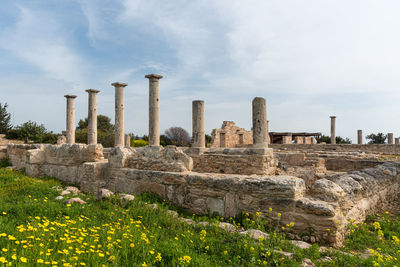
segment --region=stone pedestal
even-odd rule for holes
[[[205,132],[204,111],[204,101],[198,100],[192,102],[192,129],[193,147],[204,148],[205,148]],[[243,134],[242,136],[242,144],[243,142]],[[239,139],[239,144],[240,142],[240,137]]]
[[[125,134],[125,147],[129,148],[130,146],[131,148],[130,139],[131,141],[131,136],[129,134]]]
[[[74,95],[65,95],[64,98],[65,96],[67,100],[66,115],[66,133],[67,143],[70,144],[74,144],[75,142],[75,110],[74,99],[78,96]]]
[[[144,77],[149,79],[149,146],[160,146],[160,134],[159,105],[159,80],[163,78],[163,76],[156,74],[149,74]]]
[[[262,148],[267,148],[268,146],[268,132],[267,119],[266,100],[265,98],[257,97],[253,99],[252,104],[252,110],[253,132],[253,147]]]
[[[387,137],[388,139],[388,144],[392,145],[394,142],[394,134],[392,133],[388,133]]]
[[[398,145],[400,144],[400,138],[395,138],[395,144]]]
[[[361,144],[359,145],[363,144],[363,137],[362,130],[358,130],[357,132],[358,138],[358,144]]]
[[[88,92],[88,143],[89,145],[93,145],[97,144],[97,94],[101,91],[93,89],[89,89],[85,91]]]
[[[336,117],[334,116],[330,116],[331,120],[331,144],[336,144],[336,135],[335,131],[336,125]]]
[[[111,85],[115,87],[115,134],[114,145],[115,147],[120,146],[124,146],[124,89],[127,85],[126,83],[116,82]]]

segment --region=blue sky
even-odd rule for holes
[[[317,131],[328,134],[330,127],[330,115],[337,115],[337,135],[348,137],[355,141],[357,129],[363,129],[365,134],[373,132],[394,132],[397,137],[400,133],[396,119],[400,111],[400,30],[399,1],[334,0],[247,0],[160,1],[146,0],[87,0],[27,1],[3,0],[0,9],[0,102],[7,102],[15,125],[30,120],[45,124],[48,129],[58,132],[65,128],[65,94],[76,94],[76,119],[87,117],[87,94],[84,89],[93,88],[101,90],[98,97],[98,112],[114,118],[114,92],[111,83],[117,81],[129,83],[125,91],[126,131],[141,135],[147,133],[148,121],[148,82],[143,75],[151,73],[161,73],[165,78],[160,81],[161,130],[174,126],[181,126],[191,132],[191,100],[206,100],[206,129],[209,133],[214,128],[219,128],[224,120],[234,120],[240,127],[251,128],[251,100],[258,95],[267,98],[270,131]]]

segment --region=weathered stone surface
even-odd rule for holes
[[[57,141],[57,145],[67,144],[65,143],[67,143],[67,139],[66,138],[64,135],[62,135],[58,137]]]
[[[75,203],[79,204],[83,205],[81,204],[86,204],[86,202],[80,198],[73,198],[69,199],[66,203],[67,204],[73,204]]]
[[[64,189],[61,193],[61,196],[63,196],[71,194],[71,191],[65,190]]]
[[[171,216],[172,217],[177,218],[178,217],[178,213],[175,211],[171,210],[167,210],[167,214]]]
[[[275,253],[280,254],[288,258],[293,258],[294,254],[289,252],[274,250],[272,251]]]
[[[145,170],[165,171],[182,172],[191,171],[193,167],[193,161],[189,156],[182,152],[182,150],[174,146],[160,147],[156,146],[154,147],[145,147],[133,149],[118,147],[111,150],[109,157],[110,166],[115,168],[118,167],[124,167]]]
[[[99,190],[98,189],[97,195],[97,199],[103,199],[112,197],[115,194],[112,191],[104,188],[103,188]]]
[[[309,259],[303,259],[301,266],[304,267],[315,267],[315,264]]]
[[[268,234],[263,232],[259,230],[253,229],[249,229],[241,233],[241,234],[245,234],[249,236],[250,238],[258,240],[261,238],[268,239],[269,237],[269,235]]]
[[[237,231],[236,227],[232,224],[223,222],[220,222],[218,225],[218,227],[224,230],[231,232],[235,232]]]
[[[185,218],[179,218],[179,220],[185,223],[190,224],[194,224],[195,222],[193,220]]]
[[[314,184],[311,190],[312,190],[312,195],[317,198],[324,201],[331,202],[336,202],[341,200],[345,195],[345,193],[343,189],[337,184],[329,180],[325,179],[318,179]]]
[[[307,249],[311,247],[311,244],[307,243],[307,242],[295,240],[291,240],[291,243],[301,249]]]
[[[59,201],[64,199],[64,197],[62,196],[58,196],[54,199]]]
[[[65,191],[69,191],[75,195],[79,194],[80,192],[80,190],[76,187],[72,186],[68,186],[63,190]]]
[[[120,196],[120,200],[123,205],[125,205],[131,201],[132,201],[136,198],[133,195],[129,194],[121,194]]]
[[[271,149],[263,148],[224,148],[226,149],[219,148],[217,149],[211,149],[205,150],[200,154],[197,155],[191,154],[194,164],[194,171],[204,173],[215,173],[238,174],[245,174],[249,175],[253,174],[264,175],[268,175],[275,174],[277,162]]]

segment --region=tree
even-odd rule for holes
[[[16,139],[20,140],[31,141],[35,143],[51,143],[53,144],[57,142],[58,135],[51,132],[47,131],[44,125],[32,121],[28,121],[14,128],[9,130],[6,135],[6,138],[11,139]]]
[[[374,134],[372,133],[366,136],[367,141],[368,140],[371,140],[367,143],[370,144],[384,144],[388,136],[382,133]]]
[[[343,138],[339,136],[337,136],[336,139],[336,144],[350,144],[352,143],[350,139],[348,138]],[[317,139],[317,142],[320,143],[324,142],[328,144],[332,143],[331,142],[331,138],[330,136],[322,135],[321,137]]]
[[[179,146],[189,146],[190,144],[190,137],[187,131],[184,129],[180,127],[171,127],[165,131],[165,136],[172,141],[172,144]]]
[[[11,122],[11,115],[7,110],[8,105],[6,102],[3,106],[0,102],[0,134],[7,134],[7,133],[12,127],[10,120]]]
[[[114,130],[114,126],[111,122],[111,118],[107,117],[109,116],[102,115],[98,115],[97,118],[97,126],[98,130],[100,130],[104,132],[111,132]],[[87,117],[83,120],[81,119],[78,123],[77,131],[78,130],[82,130],[86,128],[88,128],[88,119]]]
[[[111,118],[107,116],[103,115],[97,115],[97,141],[105,147],[112,147],[114,144],[114,126],[111,122]],[[78,125],[76,132],[76,143],[88,143],[88,118],[84,119],[79,120]]]

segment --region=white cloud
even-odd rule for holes
[[[84,62],[67,41],[68,35],[67,29],[62,27],[57,19],[46,12],[29,9],[25,7],[19,7],[20,14],[18,20],[15,25],[5,29],[1,34],[0,47],[12,53],[21,59],[36,67],[49,78],[55,78],[69,82],[73,87],[84,81],[84,74],[85,66]]]

